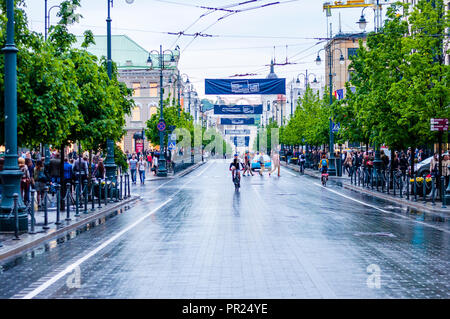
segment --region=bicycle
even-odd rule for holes
[[[328,180],[328,175],[329,177],[328,173],[322,173],[321,178],[322,184],[325,188],[326,186],[326,184]]]

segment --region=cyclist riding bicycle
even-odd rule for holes
[[[327,160],[325,153],[322,157],[322,158],[319,163],[319,171],[323,174],[327,174],[328,170],[328,158]]]
[[[234,154],[234,158],[232,162],[230,164],[229,169],[232,173],[232,181],[234,182],[235,175],[236,173],[240,180],[240,168],[244,169],[244,166],[240,161],[238,157],[238,154]]]

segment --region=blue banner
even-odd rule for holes
[[[233,106],[221,105],[214,105],[214,114],[217,115],[245,115],[262,114],[263,109],[262,105],[249,106],[251,105],[237,105]]]
[[[248,147],[249,145],[250,137],[248,136],[235,136],[233,139],[234,145],[237,147]]]
[[[225,130],[225,135],[248,135],[250,134],[250,130],[244,129],[240,129],[242,130]]]
[[[205,79],[205,94],[222,95],[269,95],[286,94],[286,82],[284,77],[279,79],[241,79],[237,80],[233,79]]]
[[[221,118],[221,125],[254,125],[255,123],[255,119],[253,118]]]

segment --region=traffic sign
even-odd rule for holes
[[[171,150],[175,150],[176,148],[176,134],[174,133],[170,134],[169,133],[168,140],[168,149]]]
[[[166,128],[166,124],[164,120],[161,120],[157,125],[157,129],[161,132],[165,130]]]
[[[333,123],[332,132],[336,133],[337,132],[340,130],[340,123]]]
[[[431,127],[431,131],[448,131],[448,119],[431,119],[430,121]]]

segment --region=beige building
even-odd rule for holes
[[[327,87],[329,87],[329,51],[331,47],[332,64],[331,73],[333,74],[332,81],[333,94],[336,90],[345,89],[345,83],[351,80],[352,71],[349,67],[351,63],[350,57],[356,55],[359,47],[359,40],[362,39],[365,43],[367,34],[366,33],[352,34],[345,34],[341,33],[334,36],[332,40],[328,42],[325,48],[325,82]]]
[[[126,35],[112,35],[112,59],[117,64],[119,76],[119,81],[125,83],[129,89],[133,89],[133,97],[136,107],[132,110],[131,115],[126,117],[126,122],[125,129],[127,132],[123,140],[118,143],[123,151],[136,152],[136,142],[140,143],[142,135],[142,131],[146,128],[146,123],[157,111],[160,101],[160,68],[159,55],[155,53],[151,55],[152,65],[148,65],[149,52],[143,48]],[[164,91],[163,99],[166,100],[170,95],[170,105],[177,104],[179,94],[182,110],[185,104],[187,109],[188,101],[184,102],[190,96],[192,105],[197,102],[194,99],[195,95],[195,91],[190,94],[184,92],[188,85],[181,79],[178,87],[178,62],[180,57],[180,52],[177,50],[173,50],[175,61],[172,61],[172,56],[167,51],[164,55],[163,85]],[[88,51],[99,57],[106,56],[106,36],[95,36],[95,45],[88,48]],[[144,138],[144,149],[146,150],[153,146]],[[78,46],[80,47],[84,37],[78,37]],[[191,115],[195,116],[193,110]],[[179,88],[180,94],[177,93]]]

